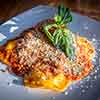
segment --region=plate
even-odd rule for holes
[[[91,75],[90,75],[83,80],[79,82],[75,83],[68,88],[65,92],[61,93],[57,93],[49,90],[35,89],[27,88],[22,85],[22,79],[19,77],[17,77],[14,75],[9,74],[7,71],[5,72],[0,71],[0,100],[90,100],[96,100],[99,98],[100,94],[100,78],[99,72],[100,74],[99,67],[99,53],[100,55],[99,51],[100,41],[99,42],[100,36],[100,22],[98,22],[89,18],[86,16],[81,16],[80,14],[74,13],[72,11],[73,20],[68,26],[75,34],[79,34],[86,37],[94,42],[94,44],[96,47],[97,52],[97,56],[95,59],[95,68],[97,72],[92,72]],[[0,45],[2,45],[8,40],[14,37],[19,35],[22,31],[27,29],[35,25],[39,22],[45,19],[52,18],[57,10],[58,9],[46,6],[44,6],[41,5],[36,7],[22,13],[12,18],[0,26]],[[0,70],[6,70],[7,67],[4,63],[3,65],[0,61]],[[98,67],[98,72],[97,70]],[[94,78],[96,79],[93,79]]]

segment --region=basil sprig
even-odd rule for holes
[[[72,16],[71,16],[69,8],[66,8],[62,5],[61,4],[58,8],[58,13],[55,17],[54,20],[55,18],[55,22],[53,24],[49,24],[44,26],[43,27],[44,32],[49,39],[55,47],[56,47],[62,50],[66,55],[67,56],[71,59],[73,59],[73,58],[75,54],[75,50],[73,46],[73,38],[72,33],[69,29],[65,27],[67,23],[71,22],[72,20]],[[51,27],[55,27],[55,29],[53,33],[52,33],[48,30],[53,28]]]

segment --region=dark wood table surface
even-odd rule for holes
[[[100,21],[100,0],[0,0],[0,23],[2,23],[14,16],[24,11],[33,7],[41,4],[44,5],[56,6],[60,4],[61,3],[62,3],[68,7],[72,9],[72,11],[74,11],[88,16],[96,20]]]

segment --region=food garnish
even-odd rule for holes
[[[66,26],[68,23],[72,21],[72,16],[70,12],[70,9],[65,7],[62,5],[61,4],[58,8],[58,13],[54,18],[55,22],[52,24],[48,24],[44,26],[43,27],[45,33],[54,46],[56,46],[56,47],[61,49],[66,55],[67,56],[71,59],[73,59],[75,55],[75,49],[73,45],[74,43],[73,39],[74,37],[72,33]],[[52,30],[54,28],[53,32],[48,31],[51,30]]]

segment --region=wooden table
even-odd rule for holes
[[[62,3],[67,6],[71,8],[72,10],[76,12],[81,13],[88,16],[92,18],[100,21],[100,0],[0,0],[0,22],[2,23],[9,19],[10,18],[22,12],[35,6],[41,4],[45,5],[56,6],[60,4],[61,3]]]

